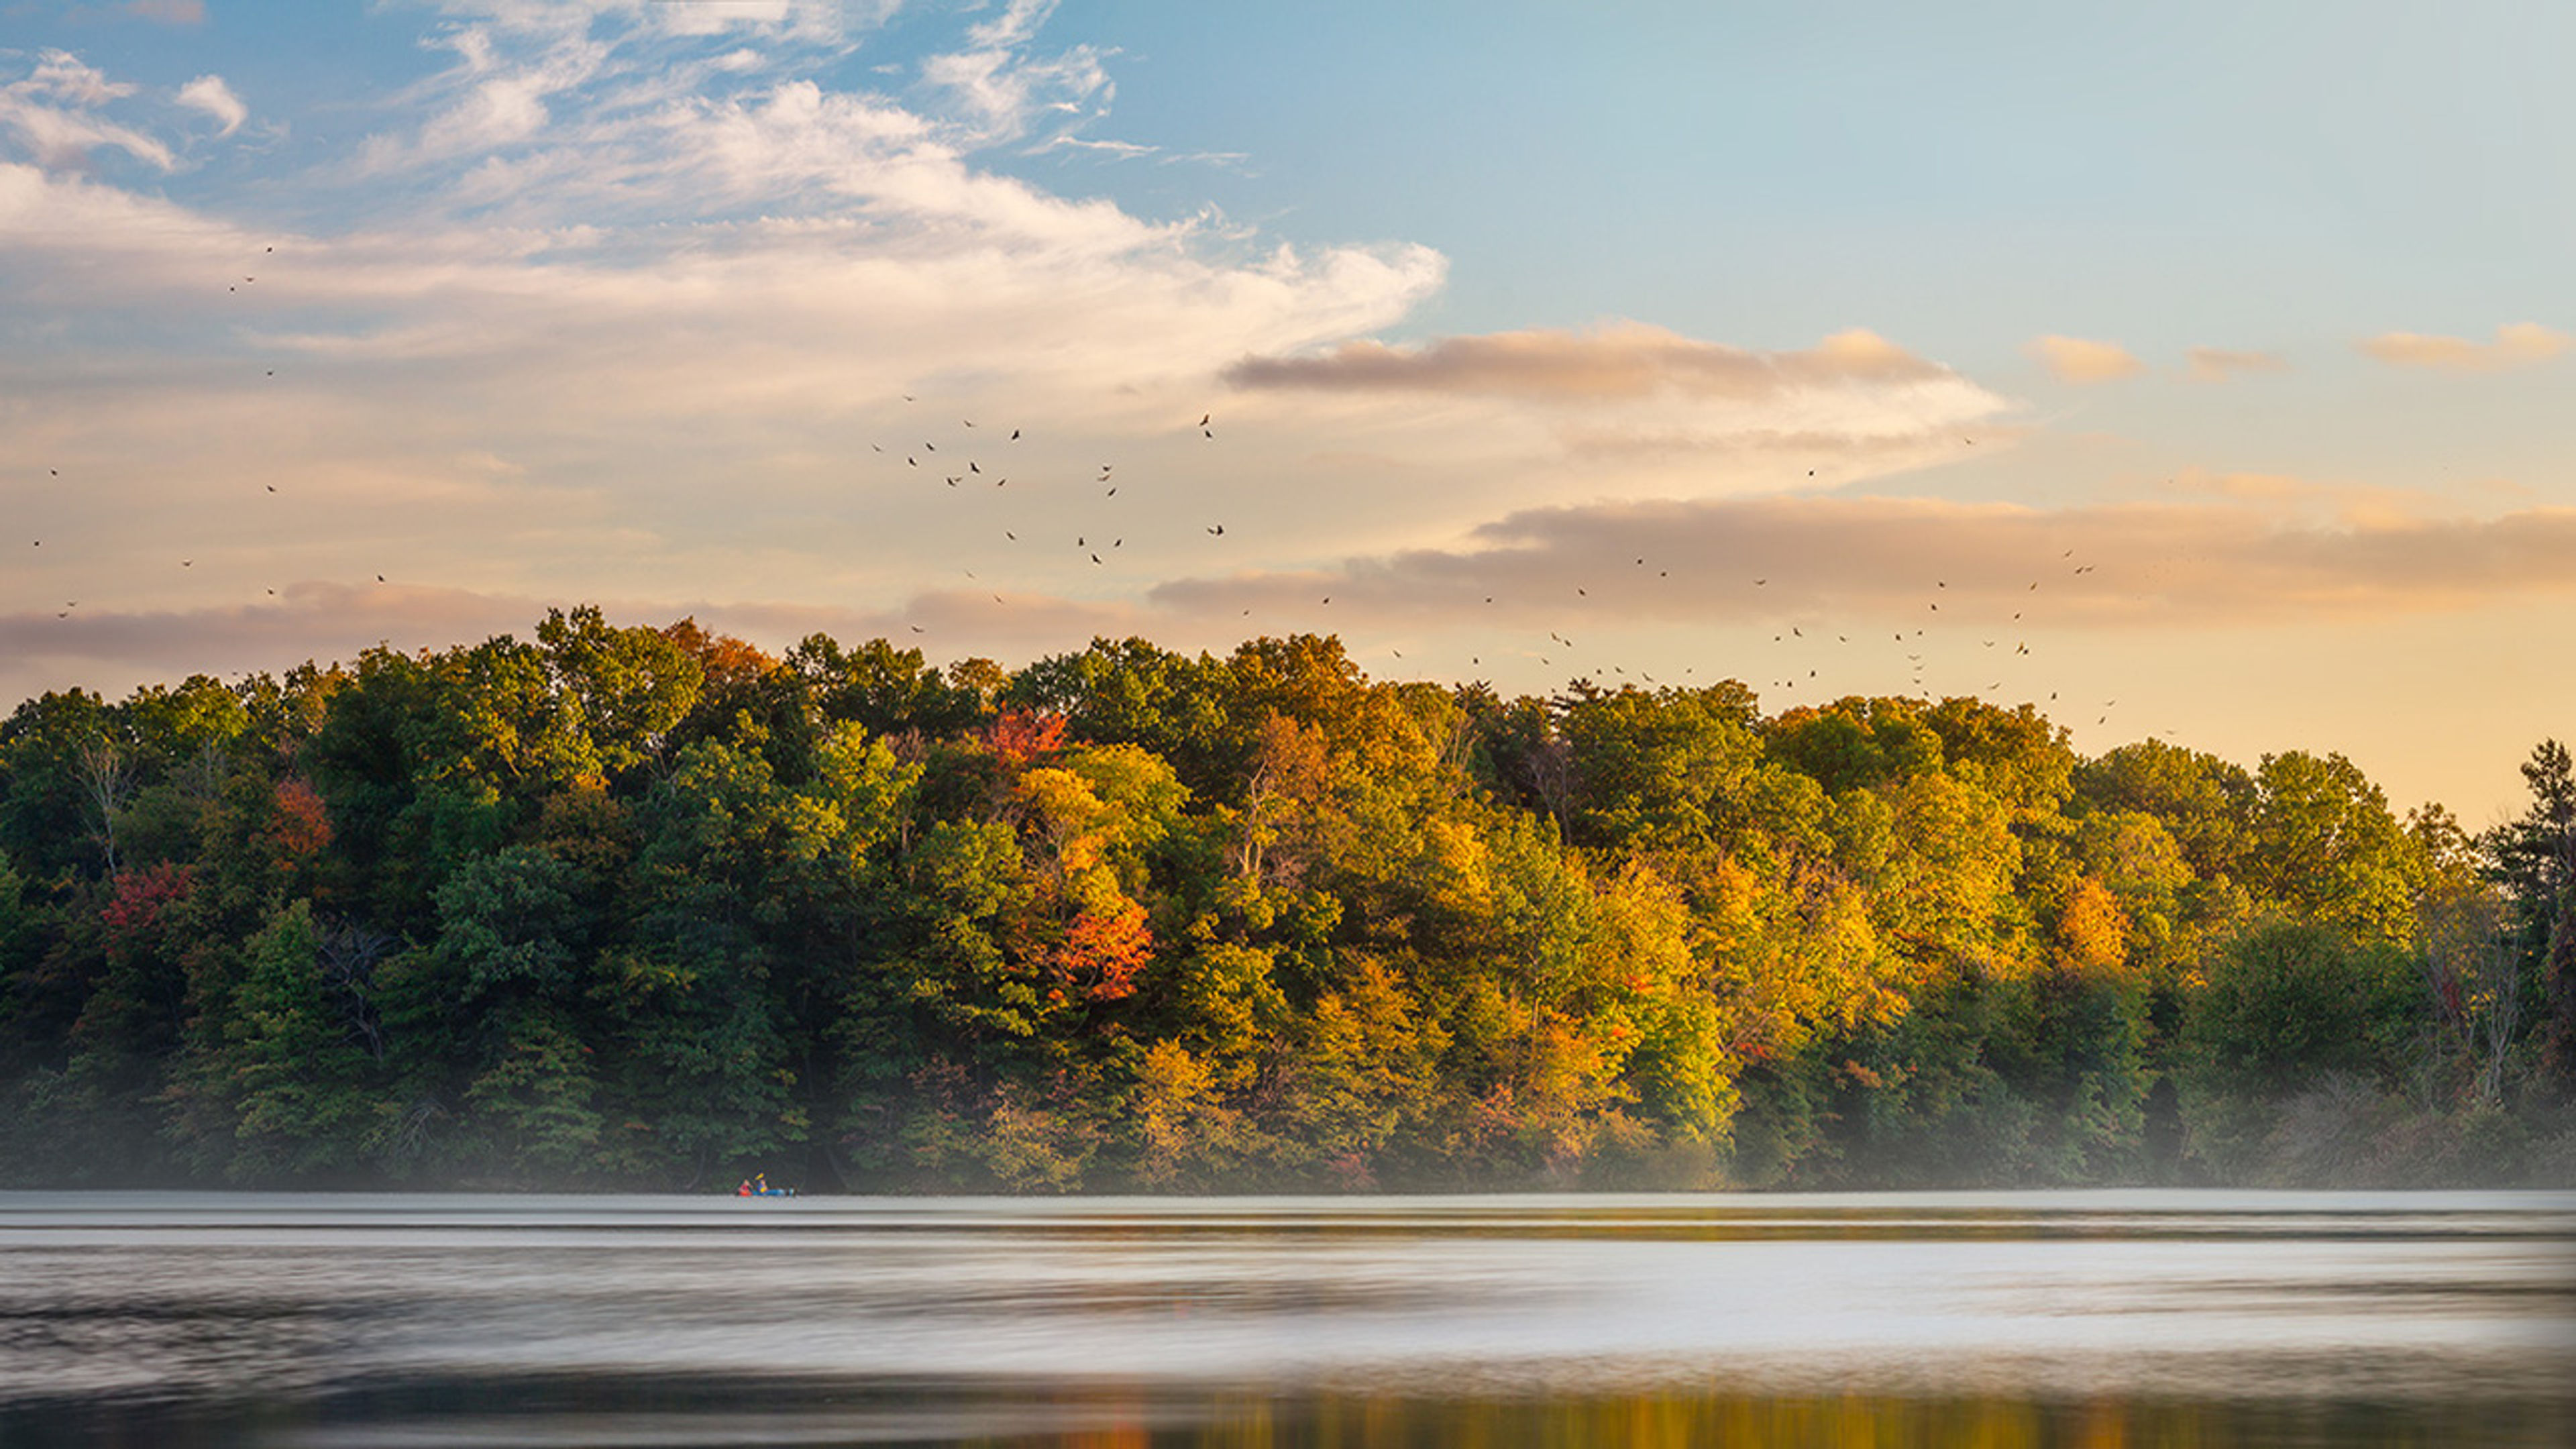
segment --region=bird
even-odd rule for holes
[[[385,576],[379,573],[376,577],[376,581],[381,584],[386,582]]]
[[[1198,426],[1205,428],[1209,425],[1212,418],[1212,413],[1210,414],[1204,414],[1200,420]]]
[[[1767,578],[1757,578],[1754,582],[1756,586],[1767,586]]]
[[[1010,435],[1010,440],[1018,440],[1021,436],[1021,431],[1015,428]]]
[[[1222,536],[1225,531],[1223,524],[1217,524],[1205,529],[1212,536]]]
[[[912,632],[918,634],[926,633],[926,630],[922,626],[915,625],[909,626]]]

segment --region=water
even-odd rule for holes
[[[2130,1193],[1007,1200],[0,1193],[0,1446],[83,1444],[399,1449],[460,1446],[1647,1444],[2109,1446],[2576,1444],[2576,1195]]]

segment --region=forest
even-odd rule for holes
[[[1551,698],[1367,676],[1331,637],[1257,638],[1220,657],[1110,639],[1018,669],[815,635],[781,657],[697,626],[627,627],[581,607],[514,637],[260,676],[28,699],[0,727],[0,1183],[16,1187],[212,1186],[714,1191],[756,1171],[809,1192],[1107,1192],[2196,1184],[2384,1186],[2576,1184],[2576,773],[2558,741],[2532,750],[2525,812],[2474,835],[2437,804],[2402,813],[2343,756],[2286,750],[2248,767],[2153,739],[2086,759],[2040,711],[1962,698],[1857,697],[1769,714],[1742,684],[1648,690],[1575,681]]]

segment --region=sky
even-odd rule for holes
[[[778,650],[815,631],[1015,664],[1134,634],[1192,652],[1306,630],[1337,634],[1372,677],[1488,681],[1503,693],[1743,679],[1772,711],[1858,694],[1970,695],[2043,709],[2088,755],[2153,736],[2251,764],[2285,749],[2346,753],[2404,807],[2439,800],[2475,829],[2519,810],[2530,747],[2576,732],[2576,185],[2576,8],[2540,0],[2299,3],[1450,3],[1222,6],[1173,0],[388,0],[334,7],[227,0],[0,0],[0,695],[134,686],[529,633],[548,608],[595,602],[625,624],[694,619]]]

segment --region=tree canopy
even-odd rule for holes
[[[704,1187],[756,1169],[815,1188],[989,1190],[2513,1180],[2567,1169],[2576,1036],[2576,784],[2555,741],[2532,756],[2530,812],[2478,838],[2433,805],[2400,816],[2350,760],[2291,749],[2246,767],[2153,741],[2084,759],[2043,714],[1973,699],[1852,698],[1767,716],[1742,684],[1500,698],[1485,686],[1371,679],[1327,636],[1251,640],[1224,657],[1111,639],[1016,670],[813,636],[780,657],[696,626],[622,627],[583,607],[513,637],[266,676],[28,699],[0,727],[0,1168],[14,1182]]]

